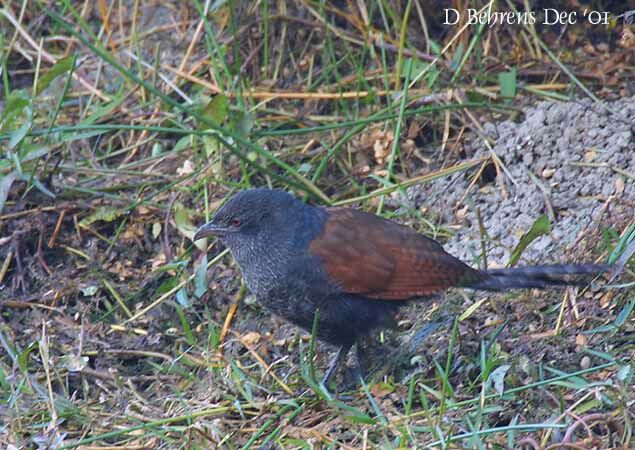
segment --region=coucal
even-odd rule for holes
[[[398,308],[410,300],[424,298],[452,287],[497,291],[516,288],[545,288],[578,283],[580,276],[597,274],[607,271],[610,266],[597,264],[531,266],[522,268],[483,270],[474,269],[446,252],[439,243],[407,227],[371,214],[352,209],[311,206],[280,190],[253,189],[238,192],[216,212],[211,221],[197,229],[194,240],[213,235],[218,237],[230,250],[238,264],[249,288],[260,303],[274,313],[306,330],[311,330],[318,310],[317,337],[340,348],[325,374],[323,383],[327,386],[331,377],[352,346],[372,330],[390,324]]]

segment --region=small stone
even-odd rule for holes
[[[542,171],[542,177],[546,179],[550,179],[554,174],[556,171],[556,169],[552,168],[547,168]]]
[[[586,356],[583,356],[580,362],[580,368],[584,370],[590,368],[591,364],[591,360],[590,357],[585,355]]]

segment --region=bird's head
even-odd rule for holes
[[[293,211],[304,205],[285,191],[266,189],[251,189],[237,193],[232,197],[216,212],[211,221],[200,227],[195,233],[194,240],[210,236],[216,236],[232,250],[236,250],[238,246],[253,244],[253,241],[266,239],[274,234],[283,235],[285,230],[289,229],[289,219],[293,217]]]

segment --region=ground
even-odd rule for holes
[[[497,294],[456,290],[412,303],[401,310],[395,327],[370,337],[366,345],[367,382],[356,386],[344,370],[338,392],[328,392],[316,384],[334,350],[263,310],[245,288],[231,255],[217,242],[193,245],[193,233],[234,190],[256,186],[283,188],[312,202],[359,208],[398,221],[442,242],[449,252],[476,267],[616,261],[635,244],[635,32],[623,1],[600,5],[612,14],[609,23],[556,26],[539,23],[532,25],[444,26],[442,2],[66,2],[46,6],[8,1],[0,12],[0,143],[0,440],[4,448],[532,448],[634,448],[635,295],[632,257],[615,280],[606,275],[576,287],[548,291],[528,290]],[[563,2],[561,10],[584,12],[578,2]]]

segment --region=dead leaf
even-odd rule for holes
[[[374,155],[375,160],[379,165],[384,164],[386,159],[389,154],[389,150],[388,149],[381,140],[376,140],[373,145]]]
[[[465,206],[457,210],[455,214],[456,218],[460,221],[464,220],[466,217],[469,210],[469,208],[466,204]]]
[[[352,147],[356,150],[367,153],[371,153],[376,163],[382,165],[385,163],[390,154],[394,138],[394,134],[392,130],[382,131],[378,126],[361,135],[358,139],[354,141]]]
[[[618,42],[618,46],[626,49],[635,47],[635,34],[631,28],[631,27],[625,25],[622,32],[621,36]]]
[[[124,231],[121,236],[123,241],[133,241],[144,236],[144,230],[142,225],[138,223],[133,223],[128,225]]]
[[[164,266],[167,261],[166,255],[162,252],[161,252],[156,255],[152,257],[148,260],[150,262],[152,270],[156,270],[158,268]]]
[[[256,344],[260,341],[261,337],[260,333],[254,332],[248,332],[241,337],[241,340],[244,344],[248,346],[252,346]]]
[[[379,383],[373,385],[370,390],[374,397],[380,399],[385,397],[392,393],[394,390],[394,386],[391,385],[386,383]]]
[[[195,172],[195,167],[193,163],[189,159],[184,161],[183,166],[179,168],[177,168],[177,175],[182,176],[186,176],[191,174]]]
[[[416,146],[414,140],[410,139],[406,139],[401,145],[402,150],[405,154],[410,155],[416,148]]]
[[[615,182],[615,193],[617,194],[621,194],[624,192],[625,188],[625,184],[623,179],[621,176],[617,176]]]
[[[588,162],[592,162],[596,157],[597,156],[597,152],[593,150],[589,151],[584,154],[584,161],[588,163]]]
[[[408,129],[406,136],[410,139],[415,139],[413,138],[417,137],[421,130],[421,125],[420,123],[416,121],[412,121],[409,126]]]

